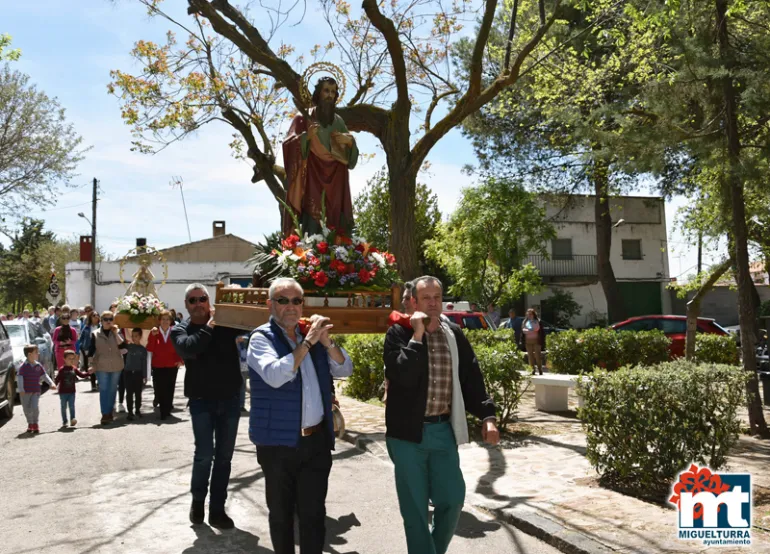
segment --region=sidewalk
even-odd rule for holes
[[[585,457],[585,438],[575,414],[548,414],[534,410],[534,394],[528,391],[522,400],[515,427],[517,439],[504,441],[500,447],[491,448],[476,443],[460,446],[461,462],[467,489],[467,503],[490,512],[565,552],[580,553],[718,552],[722,553],[770,551],[770,535],[756,528],[752,530],[752,545],[750,549],[705,547],[695,542],[683,542],[676,539],[676,514],[673,510],[599,487],[595,473]],[[342,396],[340,400],[347,427],[346,439],[386,461],[384,408]],[[755,503],[770,501],[770,443],[742,437],[729,462],[729,472],[751,472],[753,478]],[[770,529],[770,511],[766,505],[754,509],[753,524]],[[577,400],[570,395],[570,408],[576,408]]]

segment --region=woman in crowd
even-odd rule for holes
[[[171,324],[171,313],[167,310],[163,310],[160,316],[160,328],[155,328],[151,331],[147,345],[147,351],[152,353],[151,363],[153,379],[153,385],[160,411],[160,419],[165,420],[170,416],[173,408],[173,401],[178,369],[182,364],[182,359],[177,353],[170,338]]]
[[[78,335],[76,330],[70,324],[70,312],[63,312],[59,320],[59,324],[54,331],[52,339],[54,346],[57,370],[65,365],[64,358],[64,354],[65,350],[74,350]]]
[[[522,332],[521,336],[525,346],[528,356],[530,367],[532,367],[532,374],[535,375],[535,362],[537,365],[537,370],[541,376],[543,374],[542,351],[545,345],[545,331],[539,321],[536,311],[530,308],[526,311],[526,316],[522,325]]]
[[[173,326],[177,324],[177,314],[175,309],[171,309],[169,310],[171,317],[171,326]]]
[[[114,417],[113,413],[120,376],[124,366],[123,354],[127,353],[126,348],[127,344],[114,326],[114,314],[110,311],[104,311],[101,316],[101,327],[92,331],[88,354],[91,358],[91,371],[96,371],[100,394],[101,424],[106,425],[113,421]]]

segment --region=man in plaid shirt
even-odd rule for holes
[[[442,283],[434,277],[424,276],[413,281],[412,305],[416,308],[409,325],[395,324],[389,329],[385,339],[384,358],[389,385],[386,412],[386,441],[389,454],[395,466],[396,488],[405,529],[409,554],[442,554],[447,551],[464,504],[465,487],[457,446],[468,441],[466,410],[483,421],[481,434],[486,442],[495,446],[500,440],[495,421],[495,406],[485,389],[482,375],[472,347],[459,327],[441,318],[443,291]],[[428,503],[430,499],[435,507],[432,531],[428,521]]]

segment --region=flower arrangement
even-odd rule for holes
[[[122,297],[116,300],[118,313],[128,315],[132,322],[139,323],[152,316],[158,317],[161,311],[165,309],[165,305],[155,296],[150,294],[144,296],[136,292]]]
[[[388,252],[382,252],[359,236],[349,237],[323,225],[321,234],[305,235],[301,238],[299,233],[292,234],[281,241],[281,250],[274,249],[272,253],[282,273],[294,278],[307,290],[315,289],[324,291],[345,290],[366,290],[377,291],[390,289],[391,285],[399,280],[395,257]]]

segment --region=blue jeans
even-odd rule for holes
[[[67,407],[69,405],[70,419],[76,419],[75,410],[75,393],[66,393],[59,395],[61,408],[62,421],[66,426],[67,420]]]
[[[96,371],[100,395],[100,408],[103,416],[112,414],[114,407],[119,382],[122,372],[114,372]]]
[[[231,469],[231,461],[235,446],[240,416],[239,396],[234,396],[227,400],[190,399],[190,408],[195,444],[191,484],[191,492],[194,500],[204,502],[209,488],[209,477],[211,477],[210,496],[210,510],[223,512],[224,508]]]

